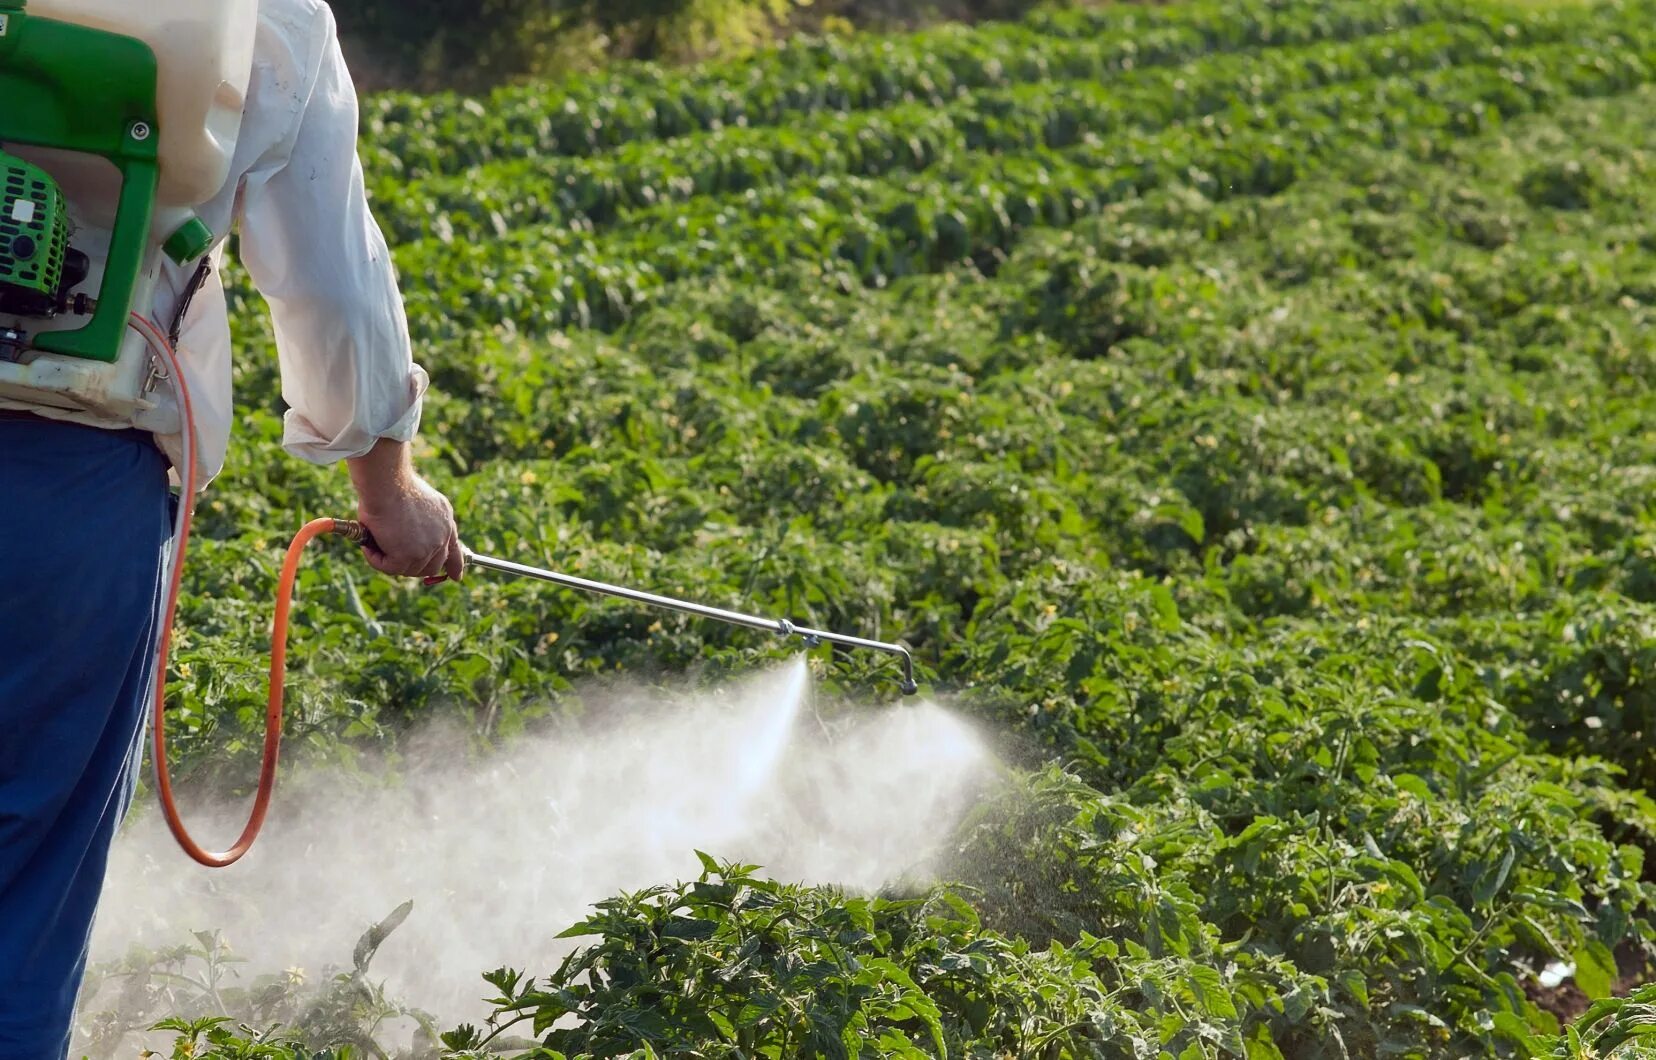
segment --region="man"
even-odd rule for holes
[[[0,408],[0,531],[9,561],[0,576],[0,1060],[61,1060],[67,1053],[73,1009],[110,844],[135,786],[150,693],[162,557],[171,528],[168,474],[179,440],[42,417],[43,413],[14,405]],[[376,538],[367,560],[388,575],[461,577],[463,559],[450,503],[416,474],[409,455],[428,378],[412,359],[406,322],[385,242],[368,209],[356,150],[357,102],[338,44],[333,17],[324,0],[260,0],[255,66],[230,181],[200,215],[218,233],[240,221],[242,260],[273,312],[287,413],[284,445],[312,463],[348,462],[361,517]],[[231,423],[230,338],[223,290],[213,273],[185,314],[179,347],[196,405],[204,477],[222,469]],[[152,310],[165,328],[194,282],[191,270],[169,269]]]

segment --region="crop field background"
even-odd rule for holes
[[[434,374],[422,458],[480,552],[910,643],[932,696],[987,732],[1010,774],[952,836],[946,888],[872,897],[772,882],[761,869],[708,860],[706,878],[604,905],[571,963],[477,981],[524,1038],[550,1056],[1419,1057],[1631,1056],[1656,1023],[1656,994],[1639,995],[1656,947],[1656,405],[1656,0],[1556,5],[1454,0],[1198,0],[1035,15],[1016,23],[794,42],[745,60],[682,70],[639,66],[472,99],[385,94],[365,99],[366,177],[403,278],[420,359]],[[292,755],[339,763],[393,750],[409,725],[441,717],[468,731],[478,752],[561,726],[611,674],[672,684],[726,680],[786,653],[764,637],[484,576],[432,592],[372,579],[339,552],[308,568],[293,649]],[[206,504],[181,627],[169,727],[198,785],[250,778],[261,733],[266,610],[286,533],[300,515],[350,512],[346,478],[281,457],[278,363],[261,304],[234,266],[240,441]],[[350,1042],[370,1056],[371,975],[357,973],[320,1002],[277,984],[222,993],[231,1022],[182,1032],[214,1056],[297,1055]],[[882,658],[813,658],[826,710],[896,693]],[[425,1050],[481,1056],[489,1029],[444,1028]],[[1562,990],[1538,981],[1558,961],[1574,972]]]

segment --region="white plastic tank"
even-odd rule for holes
[[[219,191],[227,179],[239,132],[250,79],[259,0],[29,0],[26,10],[32,15],[101,29],[142,40],[155,52],[159,65],[160,181],[158,205],[163,208],[190,208],[206,202]]]

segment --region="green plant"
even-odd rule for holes
[[[1116,1007],[1080,957],[1056,948],[1043,954],[981,930],[970,904],[946,891],[906,899],[853,897],[829,889],[786,886],[755,876],[756,866],[720,864],[703,855],[705,873],[694,883],[625,895],[599,904],[595,915],[564,933],[566,937],[595,937],[542,981],[503,969],[486,977],[500,992],[488,1028],[461,1028],[442,1039],[450,1049],[481,1051],[514,1029],[525,1029],[556,1055],[608,1057],[648,1054],[663,1056],[849,1056],[1006,1055],[1024,1057],[1072,1055],[1136,1056],[1129,1035],[1145,1040],[1129,1014]]]
[[[1019,778],[954,834],[950,889],[902,900],[786,886],[710,861],[704,880],[613,898],[582,926],[587,944],[547,979],[497,973],[497,1023],[450,1039],[575,1056],[904,1049],[960,1055],[1296,1056],[1525,1057],[1619,1048],[1652,999],[1610,1003],[1614,950],[1649,959],[1656,822],[1650,740],[1655,355],[1656,33],[1651,1],[1514,7],[1474,1],[1195,3],[1061,12],[889,38],[809,39],[689,70],[638,65],[476,100],[387,94],[367,105],[368,178],[409,286],[410,324],[438,383],[426,409],[425,464],[455,497],[474,546],[599,577],[904,638],[936,692],[979,719]],[[407,724],[436,715],[470,728],[481,748],[580,709],[580,683],[624,671],[691,682],[753,665],[776,651],[770,639],[524,584],[478,578],[434,594],[361,577],[348,560],[324,557],[305,571],[294,650],[295,744],[328,759],[396,744]],[[340,477],[277,459],[281,408],[266,322],[244,275],[232,270],[243,437],[201,523],[208,541],[191,576],[173,701],[180,752],[202,774],[244,777],[258,741],[264,608],[280,535],[297,511],[332,511],[350,499]],[[1535,973],[1560,960],[1598,1007],[1576,1028],[1557,1027]],[[836,656],[818,672],[831,695],[889,688],[874,661]]]
[[[379,1042],[383,1026],[399,1018],[413,1020],[429,1041],[438,1033],[430,1015],[389,998],[382,984],[369,979],[369,966],[382,943],[408,916],[413,903],[406,903],[364,933],[353,950],[351,970],[327,975],[313,985],[298,968],[240,983],[236,965],[244,963],[218,932],[197,932],[194,943],[161,952],[138,951],[113,964],[91,969],[85,995],[88,1002],[101,997],[116,1007],[82,1014],[87,1049],[97,1055],[114,1054],[131,1033],[147,1030],[176,1031],[175,1057],[209,1057],[219,1060],[268,1057],[284,1060],[387,1060],[390,1054]]]

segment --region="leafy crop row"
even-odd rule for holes
[[[991,260],[1033,224],[1068,224],[1126,196],[1139,194],[1169,179],[1194,178],[1212,195],[1268,195],[1292,183],[1305,163],[1369,143],[1394,144],[1405,127],[1476,132],[1501,116],[1522,113],[1570,95],[1615,92],[1648,77],[1649,63],[1639,53],[1572,43],[1509,51],[1496,44],[1483,45],[1501,66],[1455,66],[1445,71],[1291,93],[1271,108],[1241,111],[1225,120],[1178,123],[1159,133],[1118,135],[1065,152],[969,153],[933,165],[916,179],[821,176],[801,188],[788,186],[641,210],[616,232],[594,234],[551,226],[506,233],[485,242],[411,244],[398,254],[404,273],[425,279],[416,295],[425,314],[445,321],[453,337],[505,318],[529,333],[568,326],[614,328],[665,283],[712,274],[771,275],[796,266],[874,286],[966,259]],[[1293,65],[1298,77],[1317,78],[1316,69]],[[1406,67],[1389,46],[1375,53]],[[1605,43],[1619,42],[1620,25],[1612,24]],[[1425,54],[1443,57],[1435,41]]]
[[[551,94],[543,87],[500,90],[486,106],[473,100],[386,96],[367,117],[375,167],[402,180],[456,172],[491,160],[590,154],[642,141],[737,126],[776,126],[815,113],[876,109],[908,101],[940,105],[971,90],[1050,80],[1104,80],[1129,69],[1180,63],[1208,53],[1342,38],[1372,31],[1375,17],[1367,5],[1343,4],[1323,12],[1261,0],[1239,5],[1209,1],[1126,16],[1120,32],[1055,41],[1024,27],[935,30],[898,43],[879,39],[802,41],[727,68],[687,74],[642,67],[609,77],[580,79]],[[1410,0],[1382,9],[1401,24],[1427,20],[1452,6],[1439,0]]]
[[[603,226],[633,211],[705,196],[725,196],[830,174],[866,177],[926,169],[942,159],[968,152],[1017,152],[1043,146],[1057,150],[1127,130],[1151,130],[1248,105],[1264,105],[1289,92],[1377,75],[1433,68],[1487,56],[1492,46],[1512,47],[1558,39],[1570,30],[1556,23],[1490,40],[1489,26],[1433,24],[1433,31],[1413,30],[1271,53],[1270,61],[1244,55],[1219,55],[1178,67],[1135,70],[1111,79],[1107,87],[1092,81],[1046,82],[974,93],[942,108],[917,102],[874,112],[830,113],[783,129],[739,127],[668,141],[629,145],[593,158],[523,159],[476,168],[461,176],[421,182],[419,204],[398,186],[381,190],[394,219],[412,218],[418,226],[393,232],[404,241],[439,234],[444,241],[498,239],[531,225]],[[1394,12],[1374,10],[1371,29],[1393,24]]]

